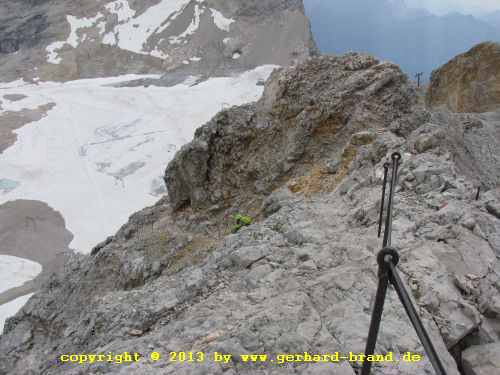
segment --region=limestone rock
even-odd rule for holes
[[[400,253],[399,273],[449,375],[458,375],[457,361],[462,357],[474,375],[485,369],[495,374],[500,328],[498,293],[500,286],[500,221],[491,209],[498,198],[495,187],[499,179],[500,139],[495,135],[496,119],[489,114],[467,115],[422,110],[411,85],[397,67],[362,54],[349,54],[337,57],[318,57],[272,74],[260,102],[224,110],[196,132],[195,140],[179,151],[165,173],[170,195],[135,214],[113,237],[97,246],[94,255],[69,259],[62,274],[51,279],[16,316],[8,320],[0,340],[0,375],[40,373],[55,375],[78,373],[194,375],[265,375],[334,373],[349,375],[359,372],[358,364],[245,364],[240,354],[363,352],[378,280],[376,256],[382,245],[377,235],[383,165],[394,150],[402,154],[400,185],[396,188],[392,243]],[[415,363],[381,363],[373,367],[373,375],[428,375],[435,374],[393,288],[389,287],[376,352],[399,355],[408,351],[423,355],[423,360]],[[60,353],[123,352],[131,349],[143,353],[188,350],[232,354],[227,364],[208,362],[189,364],[144,361],[126,367],[109,363],[53,366]],[[253,214],[254,223],[231,235],[226,229],[233,213]],[[479,202],[474,199],[478,179],[485,188]],[[352,143],[354,133],[364,141]]]
[[[467,52],[456,57],[442,67],[433,72],[427,95],[427,103],[433,107],[444,106],[454,112],[486,112],[495,110],[500,108],[500,44],[491,42],[477,45]]]
[[[343,176],[355,155],[358,147],[372,142],[376,137],[373,129],[380,129],[390,122],[408,115],[416,100],[413,89],[397,66],[362,54],[353,53],[338,57],[323,56],[311,59],[295,67],[278,71],[272,74],[258,103],[223,111],[207,124],[197,130],[194,140],[180,151],[166,169],[165,178],[172,205],[177,209],[187,204],[196,207],[206,206],[223,201],[229,204],[234,196],[242,193],[258,195],[267,194],[278,187],[277,181],[297,177],[296,189],[309,190],[333,188]],[[330,164],[332,159],[341,160],[335,169],[335,177],[324,177],[324,173],[332,175]],[[303,177],[312,162],[315,167],[315,175]]]
[[[464,371],[466,375],[495,375],[500,373],[500,343],[496,343],[485,345],[473,346],[467,349],[463,354],[463,361]]]

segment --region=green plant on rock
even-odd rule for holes
[[[235,214],[236,215],[232,215],[232,218],[236,221],[234,222],[236,223],[231,226],[231,233],[237,233],[243,226],[247,226],[252,224],[253,220],[253,218],[247,215]]]

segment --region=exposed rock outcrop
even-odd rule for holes
[[[481,346],[473,346],[466,350],[463,355],[464,367],[464,371],[465,375],[495,375],[500,373],[500,359],[498,353],[500,353],[500,342]]]
[[[186,203],[199,207],[220,203],[227,203],[235,197],[269,194],[273,190],[294,177],[314,180],[314,176],[302,177],[312,171],[325,175],[316,183],[328,184],[332,190],[340,180],[339,175],[345,175],[345,170],[330,175],[326,172],[327,164],[334,159],[343,160],[343,167],[347,166],[355,155],[356,140],[348,147],[350,137],[355,133],[370,129],[375,132],[408,114],[415,103],[415,94],[406,77],[396,65],[379,61],[371,57],[357,54],[350,54],[340,57],[323,57],[312,59],[297,67],[274,73],[268,81],[263,96],[258,103],[222,112],[206,125],[197,130],[194,141],[183,147],[168,167],[165,176],[171,203],[176,210]]]
[[[314,58],[295,67],[275,72],[266,84],[265,95],[258,103],[225,110],[197,132],[194,140],[183,148],[166,170],[170,196],[132,216],[116,235],[96,247],[91,257],[76,257],[67,264],[66,274],[52,279],[14,318],[8,320],[0,342],[0,374],[74,374],[93,373],[120,374],[198,374],[231,375],[330,374],[355,375],[359,363],[295,363],[282,366],[272,362],[245,364],[238,355],[248,353],[300,353],[363,352],[377,280],[376,254],[381,245],[376,236],[383,163],[394,150],[404,154],[395,205],[393,242],[402,256],[398,267],[449,375],[457,375],[462,352],[472,346],[500,342],[500,320],[496,298],[500,291],[500,220],[495,213],[500,199],[500,190],[485,185],[476,202],[476,178],[486,179],[487,168],[468,175],[461,156],[467,147],[473,156],[482,154],[478,143],[490,133],[451,130],[472,128],[479,122],[489,124],[493,119],[469,114],[466,119],[453,114],[429,112],[419,106],[414,89],[396,66],[357,53],[339,57]],[[377,352],[394,352],[397,357],[408,351],[424,352],[394,292],[389,290]],[[120,353],[124,351],[141,352],[145,357],[133,364],[98,363],[78,365],[57,363],[61,353]],[[374,375],[434,374],[427,358],[415,363],[381,363],[373,367]],[[199,363],[169,362],[167,353],[180,350],[232,354],[232,359],[225,364],[210,359]],[[229,236],[227,215],[236,211],[255,215],[254,223]],[[500,139],[491,137],[491,153],[498,158]],[[464,359],[473,369],[483,366],[465,352]],[[160,362],[147,359],[153,350],[162,354]]]
[[[469,51],[456,57],[446,64],[432,73],[431,80],[427,95],[427,101],[430,106],[435,107],[443,106],[454,112],[473,112],[477,113],[498,110],[500,106],[500,44],[491,42],[477,45]]]
[[[50,80],[64,80],[134,73],[161,73],[172,70],[180,71],[183,77],[190,75],[215,76],[248,70],[264,64],[287,65],[294,61],[300,61],[316,51],[308,20],[304,13],[303,0],[263,0],[245,1],[223,0],[144,0],[140,1],[124,0],[94,0],[82,2],[61,1],[1,0],[0,8],[0,75],[4,81],[18,78]]]

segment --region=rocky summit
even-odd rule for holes
[[[434,107],[443,106],[454,112],[485,112],[498,110],[500,106],[500,43],[486,42],[473,47],[470,51],[456,57],[442,67],[433,72],[428,92],[428,104]]]
[[[362,54],[353,53],[342,56],[312,57],[295,66],[276,70],[266,82],[264,94],[256,103],[225,109],[197,131],[193,140],[179,151],[164,172],[169,195],[135,215],[113,236],[95,247],[90,256],[74,255],[66,264],[64,273],[53,276],[16,316],[8,320],[0,340],[0,374],[189,374],[198,375],[359,374],[359,362],[315,363],[244,362],[246,353],[265,353],[271,356],[286,353],[363,353],[377,284],[376,256],[382,245],[376,234],[385,161],[396,151],[403,156],[395,199],[393,245],[400,253],[399,271],[449,375],[495,375],[499,373],[500,325],[500,113],[454,113],[447,110],[429,110],[420,103],[417,90],[397,66]],[[389,289],[377,347],[377,353],[421,353],[423,361],[375,363],[371,373],[382,375],[435,374],[394,290]],[[104,361],[78,364],[61,361],[61,353],[141,353],[141,361],[118,364]],[[203,361],[172,361],[169,352],[207,353]],[[231,216],[237,213],[253,217],[253,222],[230,234]],[[216,362],[213,353],[227,355]]]
[[[303,5],[302,0],[249,0],[245,1],[223,0],[113,0],[68,1],[62,0],[22,0],[16,1],[0,0],[0,75],[3,81],[16,79],[61,81],[133,73],[152,74],[163,74],[168,70],[172,81],[171,74],[213,76],[245,71],[264,64],[288,65],[292,61],[300,61],[316,51]]]

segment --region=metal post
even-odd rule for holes
[[[393,285],[404,308],[416,332],[437,375],[446,375],[444,368],[430,339],[422,323],[396,268],[399,261],[399,253],[394,249],[389,247],[391,242],[392,220],[392,208],[395,189],[397,184],[399,163],[401,158],[400,153],[393,153],[391,157],[393,166],[389,197],[386,215],[386,222],[383,242],[384,246],[377,256],[379,269],[378,276],[379,280],[370,325],[365,352],[366,357],[374,354],[383,311],[384,304],[389,282]],[[381,213],[379,224],[379,237],[383,214],[382,216],[388,167],[384,164],[385,171],[384,184]],[[370,373],[372,362],[365,359],[362,368],[361,375],[369,375]]]
[[[388,286],[389,278],[389,268],[388,268],[384,258],[392,255],[387,253],[387,251],[382,250],[378,255],[379,272],[378,274],[379,280],[370,325],[365,352],[366,356],[375,354],[374,353],[382,317],[384,304]],[[361,375],[369,375],[371,370],[372,362],[364,360]]]
[[[394,194],[397,182],[399,163],[402,155],[396,152],[392,154],[391,158],[393,163],[392,168],[392,176],[388,201],[387,207],[386,220],[383,242],[383,248],[391,246],[392,219],[392,209]]]
[[[417,78],[417,87],[420,88],[420,83],[421,77],[422,77],[424,73],[422,72],[418,73],[414,76]]]
[[[437,375],[446,375],[445,370],[427,333],[410,298],[393,262],[392,261],[388,264],[390,272],[390,280],[396,291],[418,336]]]
[[[385,162],[383,166],[384,170],[384,176],[382,192],[379,221],[378,232],[378,238],[380,238],[381,234],[382,224],[383,220],[383,216],[385,201],[386,190],[387,180],[388,175],[389,163]]]

